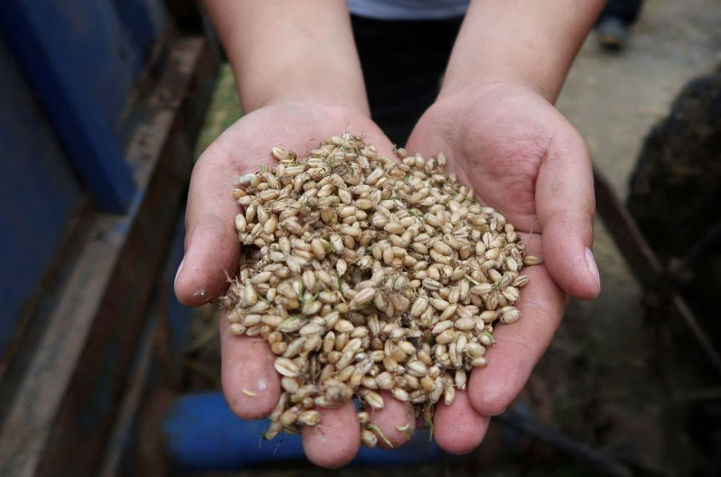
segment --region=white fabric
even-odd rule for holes
[[[354,14],[371,18],[389,20],[445,19],[464,15],[467,9],[470,0],[347,0],[349,10]]]

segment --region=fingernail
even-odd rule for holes
[[[598,269],[593,253],[590,248],[587,247],[585,250],[585,257],[588,270],[594,279],[598,288],[600,289],[600,277]]]
[[[176,283],[179,275],[183,268],[184,264],[185,257],[184,256],[180,263],[176,272],[174,280],[174,283]]]

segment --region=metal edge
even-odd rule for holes
[[[49,321],[17,394],[0,431],[0,474],[18,476],[63,474],[68,471],[77,476],[91,475],[104,445],[132,357],[133,346],[142,326],[142,318],[154,277],[161,264],[165,245],[178,215],[192,164],[192,147],[185,139],[194,135],[187,131],[187,115],[194,112],[181,110],[198,101],[187,101],[191,87],[201,89],[203,79],[213,76],[214,68],[203,38],[178,39],[171,51],[167,70],[149,101],[156,107],[145,128],[140,128],[127,154],[143,154],[145,170],[137,170],[140,188],[128,217],[99,214],[89,226],[88,233],[80,245],[83,252],[59,293],[61,298]]]

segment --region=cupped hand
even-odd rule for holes
[[[422,117],[409,138],[407,151],[428,156],[443,152],[448,158],[448,170],[456,174],[460,182],[473,187],[480,201],[499,210],[520,231],[529,253],[544,258],[543,265],[524,269],[531,281],[524,289],[518,306],[522,314],[520,321],[512,325],[500,325],[495,332],[496,344],[489,352],[489,366],[473,370],[466,392],[457,392],[455,401],[450,407],[438,406],[434,424],[436,441],[447,451],[458,453],[466,452],[477,446],[484,437],[490,417],[502,412],[521,390],[559,325],[566,305],[566,293],[581,299],[593,299],[600,292],[600,280],[591,249],[595,203],[591,162],[584,140],[574,128],[546,99],[525,85],[499,84],[465,90],[440,98]]]
[[[183,304],[194,306],[201,305],[220,295],[228,285],[227,277],[236,274],[240,247],[233,219],[239,210],[232,194],[234,183],[239,176],[260,170],[263,164],[272,166],[271,148],[276,146],[301,154],[308,152],[330,137],[345,132],[363,136],[367,142],[376,146],[379,153],[392,158],[392,144],[372,121],[362,112],[326,105],[311,101],[296,101],[274,104],[254,111],[242,117],[213,142],[199,159],[193,171],[187,205],[185,255],[176,275],[175,286],[176,295]],[[273,366],[275,357],[264,340],[259,338],[237,337],[230,333],[227,320],[221,318],[222,383],[227,402],[236,415],[248,419],[257,419],[269,415],[277,402],[281,391],[279,377]],[[321,426],[303,428],[303,444],[308,458],[317,464],[327,467],[337,467],[350,461],[357,453],[360,440],[355,408],[352,401],[337,409],[322,409]],[[409,406],[394,400],[388,394],[384,399],[388,407],[372,418],[395,446],[407,441],[406,433],[398,431],[396,427],[414,420]]]

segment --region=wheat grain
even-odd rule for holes
[[[271,439],[281,431],[298,432],[298,426],[318,426],[322,416],[314,407],[337,407],[354,396],[368,409],[382,409],[385,403],[378,391],[389,391],[396,400],[410,402],[418,415],[430,420],[437,401],[453,404],[456,389],[465,390],[471,369],[488,365],[486,350],[494,344],[493,328],[520,320],[518,301],[529,279],[520,273],[524,267],[539,264],[541,259],[527,254],[517,231],[498,211],[474,202],[472,189],[458,183],[454,175],[445,173],[446,156],[424,158],[396,148],[397,160],[381,156],[358,136],[345,134],[331,138],[303,158],[275,146],[270,153],[278,163],[275,168],[239,177],[231,194],[244,211],[236,215],[234,224],[242,247],[239,273],[220,302],[224,305],[232,334],[264,337],[276,357],[274,367],[281,376],[281,397],[271,415],[271,426],[263,436]],[[372,447],[385,438],[365,410],[358,413],[362,444]],[[256,393],[243,389],[245,396],[254,397]]]

